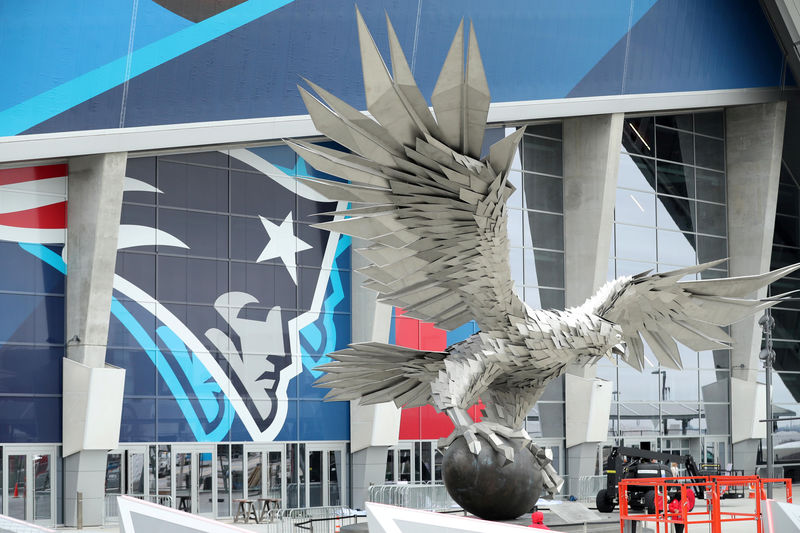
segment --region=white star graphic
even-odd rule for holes
[[[277,257],[281,259],[295,284],[297,286],[297,269],[295,259],[295,254],[313,247],[294,235],[292,212],[290,211],[284,220],[279,226],[268,220],[262,216],[259,217],[263,225],[269,236],[269,241],[259,256],[256,262],[260,262]]]

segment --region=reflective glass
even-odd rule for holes
[[[193,512],[192,497],[192,453],[175,453],[175,492],[177,509],[182,511],[189,512]]]
[[[620,157],[619,173],[618,178],[618,187],[647,191],[651,191],[655,190],[656,180],[656,160],[632,156],[624,153]]]
[[[34,498],[33,502],[34,506],[33,512],[34,516],[34,520],[50,520],[52,515],[51,474],[51,454],[41,455],[36,454],[32,456],[32,460],[34,479]]]
[[[641,117],[637,118],[626,118],[624,122],[623,131],[623,146],[626,151],[632,154],[637,154],[649,156],[653,156],[655,144],[654,139],[654,126],[652,117]]]
[[[694,122],[695,132],[701,134],[708,135],[720,138],[724,136],[724,116],[722,111],[712,111],[714,112],[699,113],[695,113],[694,118]]]
[[[282,451],[272,451],[267,452],[268,460],[267,470],[268,482],[267,496],[270,498],[282,500],[282,487],[284,475],[281,468],[282,460]]]
[[[727,240],[723,238],[704,236],[698,236],[698,251],[698,262],[701,263],[712,261],[718,259],[723,259],[727,257]],[[721,264],[718,268],[723,268]]]
[[[658,161],[657,165],[658,175],[658,192],[664,194],[675,196],[694,198],[695,194],[694,173],[693,167],[678,164]]]
[[[220,443],[217,447],[217,496],[218,500],[217,505],[217,517],[228,517],[231,513],[231,495],[230,474],[229,445]]]
[[[712,204],[702,202],[698,202],[696,206],[697,212],[697,232],[714,235],[723,236],[727,235],[727,229],[726,208],[724,205]]]
[[[341,451],[336,450],[328,452],[328,506],[335,506],[341,505],[341,499],[342,491],[340,473],[344,472],[342,461],[342,455]]]
[[[564,288],[564,253],[560,252],[552,252],[541,250],[535,250],[525,249],[525,285],[537,285],[547,287],[560,288]]]
[[[701,136],[695,136],[695,164],[698,166],[718,170],[724,170],[725,164],[724,143],[721,139],[717,139]]]
[[[515,187],[514,193],[509,198],[507,202],[507,207],[521,209],[523,206],[523,182],[522,173],[518,171],[509,171],[508,181]]]
[[[653,194],[618,188],[616,192],[615,219],[618,222],[637,225],[651,226],[655,226],[656,222],[655,211],[655,195]]]
[[[656,131],[656,152],[658,158],[681,163],[690,164],[694,164],[694,149],[693,145],[694,137],[691,133],[679,131],[657,126]]]
[[[678,266],[690,266],[696,264],[696,256],[694,248],[695,240],[695,236],[692,234],[661,230],[658,230],[658,262]]]
[[[562,139],[562,124],[560,121],[546,124],[532,124],[527,126],[525,133],[528,134],[539,135],[556,139]]]
[[[534,172],[559,176],[563,174],[562,165],[562,145],[561,141],[547,139],[525,135],[522,142],[523,160],[523,170],[530,172]]]
[[[800,247],[800,218],[779,215],[776,215],[773,240],[773,244],[795,247]]]
[[[252,499],[260,497],[262,492],[262,452],[247,452],[247,490],[248,498]]]
[[[8,511],[7,516],[21,520],[26,520],[26,497],[27,493],[26,480],[26,455],[7,455],[8,461],[8,478],[7,499]]]
[[[549,176],[526,173],[523,176],[525,204],[528,209],[533,209],[558,213],[563,213],[563,179]]]
[[[649,271],[656,271],[656,267],[655,263],[638,262],[621,260],[616,260],[616,277],[637,275],[638,274]]]
[[[209,452],[201,452],[197,454],[197,481],[198,485],[197,502],[197,509],[199,513],[208,514],[213,512],[213,499],[212,486],[214,474],[213,469],[213,454]]]
[[[534,212],[528,212],[528,220],[530,227],[530,233],[525,245],[554,250],[564,250],[563,215]]]
[[[616,237],[616,253],[617,257],[636,261],[651,262],[656,262],[656,230],[652,228],[644,228],[617,224],[615,225]]]
[[[660,229],[691,232],[696,231],[695,221],[696,219],[696,202],[687,199],[661,195],[658,195],[657,200],[657,213],[656,211],[657,224]]]
[[[656,116],[656,124],[664,126],[689,131],[693,130],[693,114],[683,114],[681,115],[666,115]]]
[[[726,201],[725,175],[723,173],[705,169],[696,169],[695,174],[697,194],[697,199],[714,202],[723,203]]]

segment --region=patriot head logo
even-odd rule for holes
[[[350,240],[311,227],[308,223],[333,219],[333,215],[309,221],[311,213],[340,211],[344,206],[328,201],[293,178],[312,171],[301,161],[273,157],[274,149],[239,149],[224,153],[225,168],[186,163],[180,157],[159,159],[157,171],[140,171],[141,165],[130,165],[124,183],[122,219],[119,230],[117,272],[115,276],[110,338],[120,331],[147,356],[158,371],[160,392],[174,398],[195,441],[224,440],[235,423],[240,423],[252,440],[274,440],[285,424],[290,397],[296,397],[297,379],[303,372],[318,377],[314,367],[325,359],[323,354],[336,348],[335,307],[346,298],[337,262],[343,258]],[[66,239],[67,165],[52,165],[0,171],[0,240],[16,242],[22,251],[34,255],[63,274],[67,273],[66,253],[58,254]],[[134,260],[152,263],[158,275]]]

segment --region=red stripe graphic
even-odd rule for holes
[[[454,427],[448,416],[443,413],[437,413],[433,406],[429,405],[419,408],[406,408],[402,410],[399,434],[399,440],[431,440],[446,437],[453,431]],[[422,349],[434,351],[440,351],[445,349],[447,345],[447,335],[446,331],[434,327],[432,323],[428,323],[402,316],[404,312],[400,309],[396,309],[395,326],[395,341],[397,345],[415,349]],[[476,421],[480,421],[480,411],[484,406],[480,403],[469,408],[469,415]]]
[[[0,185],[6,185],[23,182],[37,180],[66,176],[68,175],[68,165],[64,164],[58,164],[54,165],[49,165],[8,169],[0,169]]]
[[[66,228],[66,210],[67,202],[60,202],[36,208],[8,213],[0,214],[0,225],[27,228],[50,229],[57,229]]]

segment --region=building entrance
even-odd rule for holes
[[[2,449],[2,486],[6,488],[4,498],[2,498],[2,513],[10,517],[51,526],[55,524],[55,492],[53,488],[57,486],[55,478],[54,460],[57,456],[56,446],[35,447],[27,446],[21,447],[7,446]]]
[[[173,456],[174,463],[172,467],[173,479],[172,485],[174,488],[173,501],[176,508],[183,511],[209,516],[216,516],[216,508],[218,503],[216,480],[214,474],[216,470],[216,456],[214,452],[214,446],[199,446],[175,445]]]

